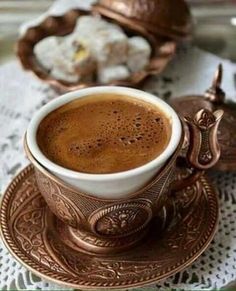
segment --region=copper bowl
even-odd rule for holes
[[[38,62],[34,54],[34,46],[41,40],[49,36],[63,36],[72,33],[76,23],[77,18],[83,15],[87,15],[92,13],[84,10],[72,10],[62,16],[49,16],[39,25],[28,29],[24,35],[18,40],[16,51],[18,57],[24,69],[30,71],[42,81],[52,86],[61,93],[72,91],[92,86],[97,86],[102,85],[96,82],[82,82],[72,83],[62,80],[56,79],[50,75],[48,71],[43,68]],[[105,85],[116,85],[134,87],[139,87],[146,78],[152,75],[160,73],[174,56],[176,49],[176,41],[170,39],[166,37],[157,37],[151,33],[144,29],[140,32],[137,32],[133,26],[133,29],[121,24],[122,28],[130,35],[143,35],[150,43],[152,47],[152,56],[150,60],[150,63],[147,69],[143,71],[135,73],[128,79],[120,81],[115,81]]]

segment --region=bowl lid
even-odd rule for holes
[[[100,0],[95,4],[93,6],[93,11],[98,13],[132,29],[145,34],[145,32],[151,33],[157,36],[162,36],[180,40],[188,37],[191,35],[192,25],[192,17],[187,3],[183,0],[108,0]]]
[[[204,95],[199,95],[185,96],[177,98],[172,99],[170,103],[175,110],[182,116],[189,116],[195,114],[199,109],[205,108],[209,110],[213,110],[222,109],[224,112],[224,116],[219,126],[218,135],[219,142],[221,147],[221,156],[219,161],[214,168],[221,171],[236,171],[236,103],[230,102],[225,102],[225,94],[221,87],[221,83],[223,71],[221,63],[217,70],[213,80],[212,86],[206,91]]]

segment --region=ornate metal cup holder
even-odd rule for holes
[[[168,202],[169,196],[172,192],[177,192],[189,186],[192,186],[207,169],[215,165],[219,159],[220,151],[217,140],[217,129],[222,116],[222,111],[217,111],[213,113],[207,110],[200,110],[193,119],[187,118],[186,122],[190,130],[190,144],[187,153],[187,157],[190,167],[190,174],[184,179],[177,179],[176,163],[182,151],[184,140],[184,132],[178,147],[175,152],[153,179],[141,189],[124,199],[101,199],[84,193],[72,187],[53,175],[36,160],[31,153],[25,140],[25,149],[28,157],[34,166],[38,187],[47,204],[50,209],[68,228],[67,233],[71,240],[81,248],[87,251],[102,254],[112,254],[125,251],[136,245],[146,234],[151,220],[158,216]]]

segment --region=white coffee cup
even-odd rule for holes
[[[75,188],[85,193],[99,198],[110,199],[117,199],[126,198],[133,193],[140,189],[154,177],[175,151],[180,142],[182,134],[182,126],[177,114],[167,103],[155,96],[139,90],[129,88],[104,86],[105,87],[94,87],[80,90],[63,95],[55,99],[44,106],[33,116],[26,133],[26,141],[29,149],[34,158],[45,168],[63,181]],[[43,118],[59,107],[73,100],[90,95],[105,93],[117,94],[134,97],[155,105],[163,111],[169,119],[170,121],[172,131],[169,143],[163,152],[153,160],[142,166],[127,171],[111,174],[90,174],[73,171],[56,164],[47,158],[42,152],[38,146],[36,136],[38,127]]]

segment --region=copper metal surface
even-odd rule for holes
[[[161,210],[167,203],[170,191],[180,190],[185,187],[190,186],[194,183],[205,170],[213,166],[218,161],[220,154],[220,150],[217,141],[217,130],[222,114],[220,111],[212,113],[203,109],[198,112],[193,119],[188,118],[187,122],[190,129],[190,143],[187,156],[189,163],[194,170],[184,179],[178,182],[174,181],[176,177],[176,162],[182,150],[184,138],[184,133],[178,148],[169,160],[152,180],[148,184],[138,191],[127,198],[116,200],[100,199],[83,193],[69,186],[58,178],[53,175],[39,164],[31,154],[25,140],[25,147],[26,153],[35,168],[36,179],[41,193],[48,205],[50,209],[57,217],[71,228],[77,229],[69,232],[74,237],[74,242],[84,249],[98,253],[117,253],[128,249],[139,242],[147,231],[150,221],[159,214]]]
[[[62,16],[49,16],[39,25],[28,29],[24,35],[24,36],[19,39],[17,45],[17,55],[24,69],[31,71],[41,80],[51,85],[61,93],[76,90],[87,87],[100,85],[102,85],[96,82],[88,83],[85,82],[71,83],[53,78],[37,61],[33,50],[35,45],[44,38],[52,35],[61,36],[69,34],[73,31],[77,19],[82,15],[90,14],[88,11],[78,10],[71,10],[71,11]],[[114,81],[106,85],[115,85],[135,87],[139,87],[146,78],[151,75],[160,73],[163,70],[174,55],[176,50],[176,42],[159,37],[159,39],[145,30],[139,34],[143,34],[151,44],[153,49],[152,56],[148,68],[144,71],[134,73],[129,79],[120,81]],[[133,28],[132,34],[136,35],[140,33]]]
[[[198,178],[202,171],[214,165],[219,159],[220,151],[217,145],[216,132],[220,119],[220,115],[204,110],[200,110],[193,120],[188,119],[188,124],[190,128],[191,142],[188,156],[190,164],[196,169],[186,178],[181,181],[173,183],[176,175],[176,161],[182,149],[183,139],[175,153],[151,182],[128,198],[117,200],[107,200],[95,198],[72,188],[51,174],[37,162],[31,154],[25,141],[25,147],[27,155],[35,167],[36,178],[40,191],[52,212],[66,224],[77,230],[69,232],[73,235],[74,240],[81,248],[99,253],[114,253],[123,251],[138,243],[143,237],[152,218],[157,215],[167,202],[170,189],[181,189],[188,185],[190,186]]]
[[[171,106],[182,116],[191,116],[196,113],[199,109],[204,108],[210,110],[216,110],[220,109],[224,111],[224,115],[222,120],[219,126],[218,134],[218,138],[221,150],[221,156],[219,161],[214,168],[221,171],[236,171],[236,104],[232,102],[225,102],[225,94],[221,87],[221,83],[223,70],[221,65],[219,65],[214,77],[213,80],[212,86],[206,91],[205,95],[194,95],[175,98],[170,101]]]
[[[107,0],[99,0],[97,4],[93,5],[93,10],[101,14],[102,15],[114,20],[123,25],[141,32],[145,31],[157,36],[167,37],[178,40],[190,37],[192,28],[192,21],[190,11],[187,3],[183,0]]]
[[[187,117],[185,119],[189,128],[190,134],[190,149],[187,154],[187,157],[191,164],[197,169],[202,170],[206,170],[210,168],[215,165],[218,161],[220,157],[220,149],[217,137],[217,131],[221,120],[223,116],[223,111],[221,110],[216,111],[213,113],[207,109],[203,109],[198,111],[194,119]]]
[[[182,142],[175,153],[165,166],[151,182],[128,198],[112,200],[113,199],[100,199],[80,192],[62,181],[53,175],[40,165],[34,158],[30,152],[25,141],[25,147],[27,155],[34,166],[36,179],[40,191],[52,212],[62,221],[70,226],[70,234],[73,238],[74,242],[84,249],[98,253],[115,253],[123,251],[138,243],[143,237],[147,230],[149,223],[154,216],[157,216],[163,207],[167,202],[169,194],[169,185],[175,180],[175,168],[176,160],[180,153],[182,146]]]
[[[208,180],[203,176],[196,183],[180,192],[173,193],[169,198],[165,216],[163,214],[152,223],[148,234],[141,244],[121,254],[111,255],[97,255],[79,250],[67,234],[69,229],[66,225],[50,212],[38,188],[32,165],[28,166],[11,183],[3,196],[0,214],[0,222],[3,241],[14,257],[27,268],[39,276],[59,284],[73,288],[94,289],[109,288],[119,289],[131,287],[138,287],[164,279],[182,270],[198,258],[210,243],[215,233],[218,220],[218,210],[217,195]],[[177,214],[173,220],[174,210]]]

